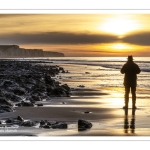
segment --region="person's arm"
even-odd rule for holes
[[[137,66],[137,72],[135,73],[139,74],[141,71],[138,65]]]
[[[125,72],[125,66],[124,64],[120,71],[123,75]]]

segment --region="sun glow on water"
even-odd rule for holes
[[[122,43],[115,43],[117,44],[113,44],[112,47],[114,49],[121,50],[130,49],[130,46],[127,45]]]

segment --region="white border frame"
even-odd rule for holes
[[[46,9],[1,9],[0,12],[0,14],[111,14],[121,13],[124,14],[150,14],[150,9],[110,9],[70,9],[52,9],[54,10]],[[29,140],[36,141],[45,141],[49,140],[54,141],[92,141],[100,141],[98,140],[105,141],[144,141],[148,141],[150,140],[150,136],[59,136],[41,137],[22,137],[10,136],[4,137],[6,136],[0,136],[0,140],[3,141],[31,141]],[[148,4],[147,6],[149,6]]]

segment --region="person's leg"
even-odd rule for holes
[[[125,87],[125,98],[124,103],[125,101],[125,106],[122,108],[128,108],[129,96],[130,91],[130,87]]]
[[[132,108],[136,108],[135,103],[136,105],[136,87],[131,87],[132,99]]]

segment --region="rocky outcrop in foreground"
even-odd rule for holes
[[[44,62],[30,61],[8,61],[4,60],[6,61],[0,61],[0,113],[9,112],[15,111],[14,110],[14,106],[22,107],[25,106],[32,107],[36,105],[35,103],[38,101],[48,100],[52,97],[69,97],[70,93],[70,87],[66,84],[61,85],[56,79],[54,81],[54,78],[57,74],[62,73],[68,73],[63,68],[56,65],[54,66],[47,64],[43,65]],[[37,105],[42,106],[42,103]]]
[[[26,120],[20,116],[19,116],[15,118],[8,118],[4,120],[0,120],[0,127],[5,127],[9,126],[9,127],[14,125],[28,127],[33,127],[45,129],[66,129],[68,128],[68,124],[66,122],[58,121],[40,120],[42,121],[37,120],[39,121]],[[83,120],[79,119],[81,120],[78,120],[78,131],[84,131],[91,128],[92,127],[92,123],[88,122],[90,121]]]

